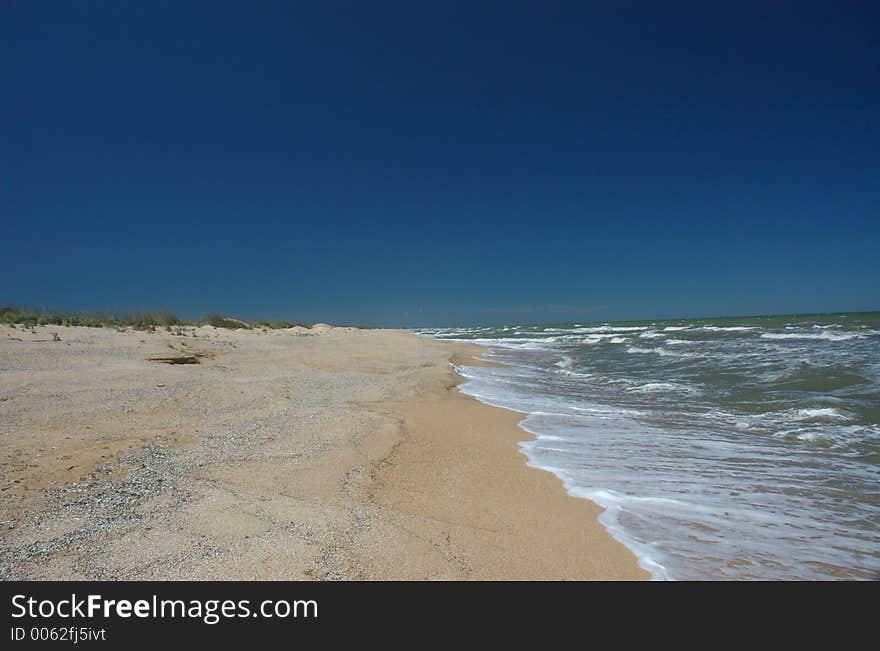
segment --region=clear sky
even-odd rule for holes
[[[0,2],[0,258],[0,303],[63,309],[169,308],[189,318],[214,310],[241,317],[397,325],[511,323],[880,309],[880,3],[874,2],[394,2],[33,2]]]

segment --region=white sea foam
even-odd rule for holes
[[[540,434],[535,436],[537,436],[538,440],[543,441],[563,441],[568,440],[564,438],[564,437],[546,434]]]
[[[555,362],[554,365],[562,369],[567,369],[572,367],[575,363],[575,359],[570,356],[566,356],[561,360]]]
[[[836,333],[829,330],[824,330],[820,333],[810,333],[806,332],[800,333],[763,333],[759,336],[766,339],[793,339],[842,341],[854,339],[861,339],[865,335],[858,333]]]
[[[605,333],[601,334],[585,334],[569,336],[564,337],[564,340],[573,343],[595,344],[606,343],[621,343],[627,340],[625,338],[613,333]]]
[[[811,408],[790,410],[783,412],[784,418],[802,422],[838,422],[847,421],[851,418],[846,414],[837,409],[828,407],[830,408]]]
[[[594,377],[594,374],[586,372],[578,371],[571,370],[570,368],[559,368],[558,373],[562,374],[567,376],[580,378],[587,379]]]
[[[814,444],[823,444],[828,445],[833,443],[824,434],[816,432],[806,432],[797,434],[796,437],[798,440]]]
[[[749,326],[732,326],[728,327],[708,326],[703,326],[698,329],[711,332],[746,332],[759,329],[757,327]]]
[[[635,346],[628,346],[626,349],[628,353],[639,354],[654,354],[665,357],[690,358],[695,357],[696,353],[688,353],[668,350],[659,347],[655,348],[646,348]]]
[[[552,344],[556,343],[559,339],[556,337],[534,338],[521,337],[517,338],[485,338],[463,339],[448,339],[446,340],[459,341],[479,345],[502,348],[534,350],[547,349],[552,348]]]
[[[684,385],[679,383],[665,382],[652,382],[639,385],[635,385],[627,388],[627,392],[644,393],[658,393],[673,392],[695,394],[700,391],[695,387]]]
[[[579,333],[588,333],[592,334],[605,333],[609,333],[613,334],[618,333],[637,332],[649,329],[645,326],[598,326],[594,327],[575,328],[572,332]]]

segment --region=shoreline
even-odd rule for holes
[[[475,345],[428,340],[452,348],[446,388],[429,392],[420,399],[394,405],[391,409],[419,432],[404,455],[405,460],[390,470],[394,485],[386,499],[398,509],[406,508],[449,525],[446,540],[463,557],[474,560],[466,578],[480,580],[650,580],[650,574],[638,565],[638,557],[608,532],[599,520],[604,510],[592,501],[570,495],[556,474],[530,465],[518,443],[534,435],[518,425],[527,415],[483,402],[457,389],[467,379],[455,372],[453,365],[494,366],[499,364],[479,358],[486,349]],[[446,459],[449,475],[416,474],[420,466],[438,458]],[[485,549],[495,549],[498,553],[486,554]]]
[[[528,419],[530,412],[492,403],[478,396],[459,389],[461,394],[491,408],[510,412],[519,415],[516,426],[527,438],[517,440],[517,449],[524,458],[528,466],[550,474],[557,478],[564,492],[575,499],[587,501],[598,508],[597,520],[615,541],[630,551],[644,575],[641,579],[656,580],[669,580],[662,567],[659,576],[651,567],[657,563],[639,555],[637,544],[628,537],[613,520],[606,523],[605,519],[608,515],[608,507],[590,497],[579,495],[572,491],[564,479],[552,468],[543,466],[531,458],[527,450],[527,443],[539,440],[540,434],[529,429],[524,423]],[[482,344],[463,344],[481,349],[470,356],[460,356],[456,360],[454,355],[450,362],[457,370],[457,374],[460,379],[459,386],[468,382],[472,379],[459,373],[457,369],[463,366],[478,367],[507,367],[509,363],[483,359],[483,356],[490,349]]]
[[[312,579],[388,580],[648,579],[633,553],[612,537],[598,520],[601,507],[568,494],[556,475],[530,466],[517,444],[530,434],[517,426],[523,415],[484,404],[456,389],[463,380],[449,362],[482,353],[482,348],[436,341],[403,331],[330,328],[317,331],[230,331],[207,327],[187,329],[182,335],[55,326],[20,328],[2,327],[0,349],[5,373],[0,378],[0,423],[4,424],[0,545],[0,579]],[[157,364],[158,356],[196,354],[196,364]]]

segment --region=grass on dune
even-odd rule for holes
[[[251,322],[215,313],[206,314],[202,319],[195,321],[183,320],[168,309],[150,310],[134,310],[122,313],[84,312],[63,312],[7,306],[0,308],[0,324],[29,326],[48,325],[123,328],[130,328],[138,330],[155,330],[160,327],[169,330],[174,326],[192,326],[211,325],[219,328],[236,329],[241,328],[284,329],[296,326],[311,328],[310,324],[288,320],[272,321],[261,320]]]

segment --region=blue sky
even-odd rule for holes
[[[191,318],[213,310],[242,317],[410,326],[618,319],[880,309],[880,6],[875,3],[489,2],[439,3],[5,2],[0,5],[0,70],[5,87],[0,108],[1,303],[74,310],[166,307]]]

